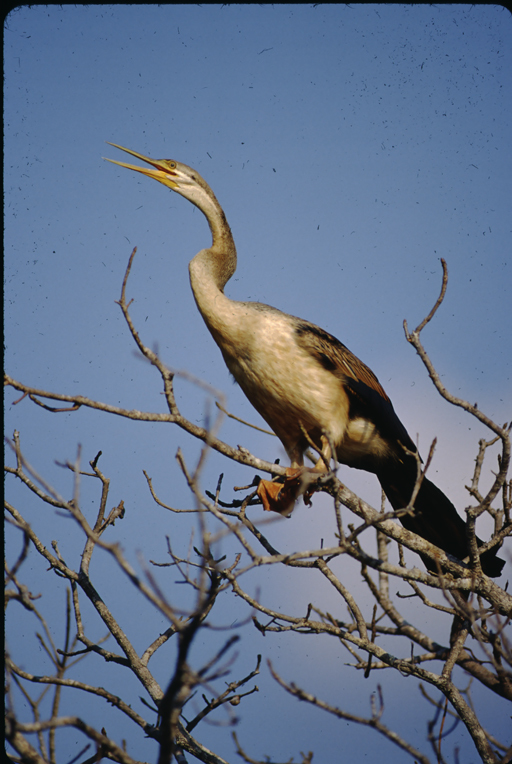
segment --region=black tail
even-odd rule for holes
[[[451,502],[440,489],[429,480],[424,478],[414,505],[414,515],[405,515],[399,519],[403,526],[460,560],[467,558],[469,553],[466,534],[466,525]],[[388,499],[396,511],[407,506],[412,494],[416,479],[416,462],[411,459],[405,463],[386,465],[386,470],[378,473],[377,477]],[[494,548],[482,554],[481,559],[482,570],[490,577],[499,577],[506,561],[496,556],[498,549]],[[422,556],[423,561],[428,569],[435,571],[435,567],[431,560]],[[477,538],[478,546],[482,545],[482,541]]]

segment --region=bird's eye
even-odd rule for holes
[[[176,167],[176,162],[174,161],[169,161],[169,166],[171,169],[175,169]]]

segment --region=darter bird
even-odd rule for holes
[[[190,283],[197,306],[231,373],[252,404],[280,439],[291,461],[290,477],[283,484],[262,480],[257,490],[265,507],[288,515],[299,492],[297,475],[305,474],[304,453],[313,442],[321,455],[315,470],[326,471],[333,455],[340,463],[375,474],[393,508],[397,511],[408,506],[417,480],[417,449],[395,412],[391,402],[374,373],[336,338],[316,325],[261,303],[230,300],[223,289],[236,270],[237,256],[233,237],[225,215],[211,188],[197,172],[185,164],[169,159],[155,160],[115,144],[110,144],[149,164],[149,168],[108,160],[157,180],[195,205],[206,216],[212,235],[212,246],[200,251],[189,263]],[[461,561],[468,561],[466,524],[443,492],[424,476],[414,503],[414,511],[399,517],[405,527]],[[493,547],[481,555],[482,570],[489,576],[498,577],[504,564]],[[437,571],[434,563],[425,556],[423,561],[430,570]]]

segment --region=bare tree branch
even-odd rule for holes
[[[425,739],[430,741],[437,764],[446,761],[445,740],[455,722],[463,723],[483,763],[509,761],[507,746],[484,729],[469,690],[460,688],[465,676],[500,699],[512,700],[512,650],[507,631],[512,615],[512,598],[506,588],[482,574],[480,555],[511,536],[512,487],[507,478],[510,459],[510,427],[496,425],[475,406],[447,392],[420,341],[420,333],[433,318],[447,293],[447,270],[444,261],[441,294],[427,316],[407,338],[419,354],[440,394],[487,426],[494,436],[480,441],[468,491],[475,505],[466,509],[469,559],[460,561],[394,522],[403,512],[413,512],[413,504],[399,512],[373,508],[335,477],[336,466],[311,487],[332,497],[332,534],[303,550],[281,551],[272,530],[277,517],[256,522],[251,515],[258,475],[240,498],[229,497],[221,474],[215,490],[202,490],[201,479],[212,451],[238,463],[282,477],[286,468],[258,458],[242,446],[234,447],[217,438],[221,415],[209,411],[203,428],[182,415],[172,388],[176,374],[143,342],[130,315],[126,289],[135,254],[133,250],[125,272],[119,305],[137,349],[161,376],[168,413],[145,412],[102,403],[90,398],[43,391],[6,377],[4,381],[28,399],[52,414],[87,409],[113,414],[135,422],[161,422],[174,425],[201,442],[200,455],[192,465],[178,449],[177,460],[191,496],[191,507],[180,508],[157,492],[147,470],[143,471],[153,505],[166,509],[170,524],[189,516],[194,522],[194,540],[166,531],[162,534],[164,562],[149,564],[140,555],[138,574],[116,538],[117,528],[130,509],[130,502],[120,498],[109,511],[110,480],[99,467],[100,450],[83,470],[80,453],[63,465],[73,477],[71,498],[65,498],[24,457],[18,432],[8,441],[14,466],[6,465],[6,472],[41,508],[71,522],[82,544],[76,560],[66,560],[65,531],[46,548],[29,508],[16,501],[4,502],[10,529],[21,532],[20,550],[6,568],[6,604],[8,617],[17,602],[34,621],[34,641],[50,668],[44,674],[32,669],[31,657],[21,663],[7,655],[7,740],[22,762],[57,763],[57,736],[64,727],[76,729],[96,747],[90,763],[103,757],[126,764],[138,761],[115,740],[80,717],[66,713],[65,694],[72,690],[112,706],[137,731],[160,744],[159,764],[186,763],[188,753],[206,764],[226,764],[225,760],[191,735],[223,713],[229,727],[238,718],[246,698],[258,692],[258,685],[241,691],[259,672],[261,655],[250,673],[223,682],[235,664],[233,627],[216,618],[219,596],[236,598],[246,610],[241,622],[251,621],[262,635],[294,633],[312,639],[322,634],[347,650],[352,667],[364,676],[391,669],[439,690],[440,701],[433,701],[434,719],[425,721]],[[165,621],[163,631],[151,633],[140,650],[110,610],[106,583],[95,575],[95,559],[106,554],[127,588]],[[340,610],[325,613],[316,598],[301,608],[274,604],[250,583],[255,570],[283,566],[288,576],[309,575],[335,596]],[[381,689],[371,699],[371,714],[365,718],[331,705],[293,682],[285,682],[273,667],[273,678],[287,693],[341,719],[370,727],[422,764],[431,759],[382,722],[386,710]],[[50,570],[56,582],[69,581],[61,638],[55,640],[55,623],[44,618],[23,576],[36,558]],[[109,689],[109,667],[113,664],[118,671],[129,671],[150,698],[141,703],[155,718],[152,724],[132,707],[132,698]],[[432,612],[452,626],[447,645],[436,641],[411,618],[407,603],[411,597],[426,617]],[[73,677],[75,664],[93,657],[104,662],[106,688]],[[203,630],[229,632],[224,642],[195,664],[191,647]],[[149,667],[152,656],[175,639],[177,654],[172,676],[158,677]],[[178,607],[172,590],[162,583],[163,567],[175,570],[188,595]],[[484,512],[493,518],[494,531],[487,544],[476,546],[475,523]],[[343,557],[359,567],[365,595],[337,572]],[[97,486],[96,515],[83,511],[81,495],[88,480]],[[403,547],[432,562],[427,571],[406,565]],[[207,394],[225,412],[223,396],[208,385],[180,372]],[[488,461],[500,446],[490,491],[481,489],[482,475],[491,471]],[[89,604],[105,628],[105,637],[93,640]],[[434,444],[424,467],[418,458],[416,492],[429,466]],[[260,762],[242,749],[235,736],[236,752],[246,762]],[[303,764],[311,764],[312,752],[301,755]],[[114,649],[104,646],[106,636],[114,639]],[[332,614],[348,611],[347,622]],[[346,521],[342,507],[347,508],[353,521]],[[196,704],[201,687],[204,706]],[[395,590],[401,580],[406,593]],[[227,551],[215,552],[226,541]],[[194,709],[188,722],[185,709]]]

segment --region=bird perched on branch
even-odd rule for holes
[[[212,245],[198,253],[189,264],[190,281],[196,304],[230,371],[252,404],[280,439],[291,461],[290,477],[282,484],[261,480],[258,491],[265,508],[288,514],[299,491],[300,475],[305,474],[304,452],[313,444],[321,455],[315,469],[325,472],[333,457],[345,465],[375,473],[394,510],[401,510],[409,505],[418,477],[417,449],[395,412],[389,399],[373,372],[332,335],[313,324],[260,303],[234,301],[224,295],[224,287],[235,272],[237,260],[235,244],[224,213],[211,188],[195,170],[174,160],[155,160],[115,144],[110,144],[149,164],[149,168],[108,160],[153,178],[190,201],[206,216],[212,235]],[[424,477],[414,502],[414,511],[399,517],[405,527],[461,561],[468,557],[466,525],[444,493]],[[482,568],[489,576],[499,576],[504,563],[492,548],[481,555]],[[437,568],[425,555],[424,562],[432,571]]]

